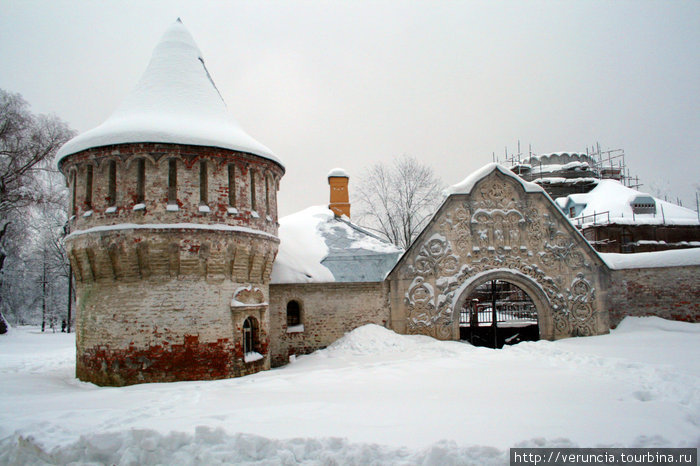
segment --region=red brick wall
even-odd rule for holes
[[[212,223],[245,226],[273,234],[277,234],[277,187],[284,172],[281,166],[267,159],[245,153],[217,148],[168,144],[140,143],[108,146],[95,148],[71,155],[62,160],[60,167],[68,182],[72,194],[72,173],[76,174],[76,216],[71,221],[71,230],[81,230],[100,225],[110,225],[122,223]],[[173,158],[177,159],[177,197],[178,211],[167,211],[169,160]],[[208,168],[208,213],[200,212],[199,169],[201,160],[206,160]],[[116,161],[117,186],[116,213],[107,213],[110,160]],[[137,181],[138,161],[142,157],[145,161],[145,210],[133,210],[137,200]],[[232,162],[236,167],[236,213],[229,213],[229,190],[228,167]],[[84,202],[86,191],[86,175],[88,164],[93,167],[92,209],[88,209]],[[252,213],[249,169],[255,173],[256,215]],[[267,210],[265,182],[267,178],[269,189],[269,211]],[[87,210],[92,210],[92,215],[84,217]]]
[[[608,304],[610,312],[611,327],[615,328],[625,316],[657,316],[666,319],[693,322],[700,322],[700,266],[685,266],[683,267],[667,267],[632,269],[612,270],[610,274],[611,281],[608,293]]]

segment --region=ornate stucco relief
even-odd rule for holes
[[[580,246],[561,222],[566,220],[553,215],[543,199],[524,192],[514,181],[492,175],[480,183],[470,197],[453,196],[439,217],[434,220],[400,273],[410,284],[405,294],[407,333],[427,334],[442,339],[451,338],[456,305],[462,285],[478,274],[492,270],[511,271],[530,280],[546,297],[550,309],[539,310],[551,318],[557,336],[595,334],[597,313],[591,266]]]

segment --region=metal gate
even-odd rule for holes
[[[504,280],[493,280],[478,287],[470,297],[466,299],[463,306],[460,310],[460,339],[468,341],[476,346],[485,346],[493,348],[500,348],[507,344],[513,344],[523,341],[535,341],[539,339],[539,332],[537,310],[534,303],[525,292],[515,285]]]

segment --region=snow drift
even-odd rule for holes
[[[0,337],[0,464],[63,464],[68,463],[137,464],[466,464],[508,464],[508,448],[516,446],[698,447],[700,436],[700,325],[652,318],[627,318],[610,335],[523,343],[501,350],[479,349],[463,342],[440,342],[429,337],[399,335],[375,324],[357,328],[324,350],[299,358],[289,366],[241,378],[215,381],[147,384],[117,388],[99,387],[74,379],[74,335],[44,334],[33,328],[20,327]]]

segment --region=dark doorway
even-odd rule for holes
[[[460,339],[465,340],[476,346],[483,346],[493,348],[501,348],[505,345],[510,345],[525,341],[539,341],[539,331],[537,310],[535,304],[525,291],[512,283],[502,280],[491,280],[477,287],[474,291],[464,302],[460,311]]]

